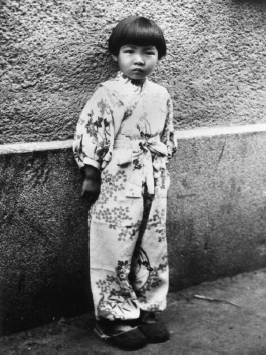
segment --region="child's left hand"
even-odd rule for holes
[[[85,177],[84,182],[83,180],[82,191],[81,196],[87,199],[90,203],[94,203],[98,198],[100,193],[100,189],[101,183],[100,179],[93,179]]]
[[[82,191],[81,196],[89,200],[91,202],[89,203],[94,203],[98,198],[100,193],[101,183],[101,175],[100,171],[96,168],[92,166],[88,165],[85,165],[84,170],[84,179],[82,187]]]

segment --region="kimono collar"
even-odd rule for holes
[[[136,80],[132,79],[128,77],[120,71],[119,71],[116,76],[116,77],[107,81],[102,83],[101,85],[105,87],[114,95],[120,100],[124,102],[128,101],[129,98],[133,96],[138,96],[143,94],[146,90],[149,81],[148,81],[147,77],[144,82],[141,86],[137,85],[136,84]]]
[[[130,78],[126,76],[123,72],[119,71],[117,74],[117,75],[114,80],[115,80],[119,81],[125,85],[135,86],[135,90],[137,88],[141,91],[142,88],[144,87],[147,80],[147,78],[145,78],[144,83],[143,81],[142,85],[139,85],[137,80],[133,79]]]

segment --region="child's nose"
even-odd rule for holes
[[[143,65],[144,64],[144,60],[142,56],[140,55],[136,55],[134,62],[134,64]]]

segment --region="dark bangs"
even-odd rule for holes
[[[131,16],[121,21],[114,29],[109,39],[109,49],[112,55],[118,56],[121,47],[130,44],[138,46],[155,46],[158,51],[158,59],[166,55],[166,44],[164,36],[162,31],[158,25],[155,22],[144,17],[135,16]]]

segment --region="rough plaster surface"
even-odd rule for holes
[[[3,327],[5,332],[12,331],[17,331],[26,327],[37,325],[68,314],[77,314],[87,309],[90,304],[90,300],[88,277],[88,263],[87,210],[85,202],[80,198],[80,192],[81,180],[69,149],[59,151],[4,155],[0,156],[0,285],[0,304],[3,310]]]
[[[179,289],[198,282],[266,266],[266,222],[265,218],[266,208],[266,176],[265,171],[266,161],[265,132],[238,135],[229,135],[191,139],[180,141],[178,153],[171,165],[171,190],[169,195],[168,226],[171,284],[174,289]]]
[[[92,309],[91,295],[89,290],[87,234],[87,205],[80,197],[81,180],[70,149],[0,155],[0,277],[4,333],[16,331],[51,321],[54,318],[66,317]],[[170,165],[172,182],[169,194],[168,217],[168,234],[171,290],[175,291],[204,281],[266,266],[266,223],[265,219],[266,203],[266,162],[265,131],[241,135],[227,135],[180,140],[178,153]]]
[[[266,46],[266,3],[262,0],[197,0],[138,1],[134,0],[45,0],[0,0],[1,10],[1,56],[0,61],[2,70],[0,104],[1,115],[0,126],[0,143],[71,139],[78,115],[96,84],[108,78],[116,68],[106,53],[106,42],[111,30],[120,19],[132,14],[144,15],[153,19],[163,28],[168,44],[168,56],[160,64],[153,77],[156,82],[160,82],[170,90],[174,101],[176,127],[185,129],[192,127],[265,122],[266,88],[265,50]]]

